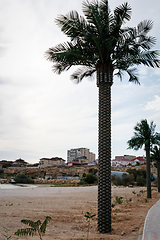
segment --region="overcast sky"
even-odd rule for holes
[[[82,0],[0,0],[0,159],[13,160],[20,158],[32,163],[38,162],[41,157],[53,157],[57,156],[66,159],[67,150],[73,148],[84,147],[88,148],[98,156],[97,148],[98,144],[98,91],[95,78],[91,81],[86,79],[81,83],[77,85],[70,80],[70,75],[75,69],[73,69],[60,75],[53,73],[51,69],[52,63],[45,60],[44,53],[47,49],[67,40],[66,36],[59,29],[54,21],[58,14],[66,14],[72,10],[76,10],[82,15]],[[156,131],[160,133],[160,69],[151,69],[140,66],[138,68],[141,85],[136,85],[128,82],[126,75],[121,83],[119,79],[114,78],[114,83],[112,87],[112,159],[117,155],[131,154],[138,156],[144,154],[144,150],[137,151],[131,150],[127,150],[127,142],[133,135],[133,128],[137,123],[143,119],[156,122]],[[128,25],[132,26],[136,26],[141,20],[150,19],[154,21],[154,26],[149,35],[156,36],[157,42],[154,49],[160,49],[160,21],[159,17],[160,1],[158,0],[151,1],[147,0],[130,0],[129,2],[132,8],[132,18]],[[118,0],[110,0],[109,3],[111,10],[125,1]]]

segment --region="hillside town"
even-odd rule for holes
[[[1,160],[0,163],[0,168],[12,167],[28,167],[43,168],[57,166],[62,166],[66,165],[70,166],[77,165],[97,165],[98,163],[98,159],[96,159],[96,154],[92,152],[90,152],[90,149],[86,148],[77,148],[73,149],[67,150],[67,160],[64,159],[60,157],[53,157],[49,158],[45,157],[41,158],[38,163],[31,164],[27,162],[27,161],[20,158],[15,160]],[[121,156],[115,156],[115,158],[111,160],[111,166],[114,167],[139,166],[141,166],[146,164],[146,160],[144,156],[138,156],[138,157],[131,155],[125,155]]]
[[[19,173],[23,173],[34,178],[38,182],[54,179],[55,180],[78,180],[82,177],[84,173],[87,174],[94,171],[98,172],[98,159],[95,159],[96,154],[92,152],[87,148],[77,148],[73,149],[67,150],[67,160],[60,157],[53,157],[49,158],[45,157],[41,158],[38,163],[31,164],[24,160],[20,158],[14,161],[0,160],[0,178],[2,178],[1,175],[3,175],[3,178],[12,179],[15,175]],[[111,161],[111,165],[112,171],[118,171],[125,172],[127,168],[146,168],[146,160],[144,156],[138,156],[138,157],[131,155],[125,155],[121,156],[117,156]],[[151,172],[156,175],[156,168],[152,162],[151,167]]]

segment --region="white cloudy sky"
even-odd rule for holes
[[[38,162],[40,158],[58,156],[66,159],[67,149],[80,147],[84,147],[88,148],[97,155],[98,136],[97,131],[97,113],[98,105],[96,81],[89,81],[85,78],[82,83],[76,85],[70,79],[70,74],[75,70],[73,69],[60,75],[54,74],[51,70],[52,63],[46,61],[44,57],[44,52],[50,47],[67,40],[56,25],[54,21],[58,14],[66,14],[71,10],[77,10],[81,15],[82,0],[0,0],[0,159],[14,160],[18,158],[21,158],[31,163]],[[151,69],[139,67],[139,77],[141,84],[140,86],[128,82],[126,76],[121,83],[116,77],[112,89],[112,159],[117,155],[131,154],[139,156],[144,154],[143,149],[139,151],[127,150],[127,140],[133,136],[133,128],[138,121],[145,118],[149,121],[153,120],[157,124],[156,131],[160,133],[160,69]],[[157,38],[155,49],[160,49],[160,23],[159,18],[160,0],[151,1],[147,0],[130,0],[129,2],[132,7],[132,19],[129,23],[130,26],[136,26],[141,20],[150,19],[154,21],[154,26],[150,34]],[[109,3],[111,9],[125,1],[110,0]]]

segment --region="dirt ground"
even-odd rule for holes
[[[47,186],[37,186],[39,187],[15,189],[0,189],[0,239],[6,240],[11,236],[10,240],[17,239],[30,239],[37,240],[39,239],[37,235],[33,236],[34,237],[28,236],[18,237],[13,234],[18,228],[25,228],[28,226],[21,223],[21,219],[27,219],[35,221],[40,220],[43,222],[46,216],[50,216],[52,218],[47,227],[46,232],[43,237],[43,240],[52,240],[57,239],[61,240],[82,239],[87,239],[88,222],[86,220],[84,216],[87,211],[96,215],[91,221],[88,239],[92,240],[101,239],[111,240],[120,239],[134,240],[141,239],[145,218],[149,209],[156,203],[160,196],[155,188],[153,188],[152,195],[152,199],[146,199],[146,192],[144,193],[145,188],[124,188],[112,187],[112,201],[115,205],[112,211],[112,230],[111,234],[101,234],[97,232],[97,186],[87,187],[68,187],[64,188]],[[123,197],[121,204],[115,203],[115,196]],[[8,233],[8,238],[4,236]]]

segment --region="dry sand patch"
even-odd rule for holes
[[[21,223],[21,219],[29,219],[35,221],[39,220],[43,221],[47,215],[53,218],[48,224],[46,232],[43,238],[45,240],[60,239],[58,240],[87,239],[87,223],[84,214],[88,211],[96,215],[96,216],[91,222],[91,227],[89,235],[89,240],[104,239],[110,240],[123,239],[131,240],[138,239],[139,231],[143,226],[147,212],[154,203],[159,199],[159,194],[155,191],[152,192],[153,198],[145,202],[146,196],[146,192],[139,197],[131,192],[136,191],[137,194],[142,188],[113,188],[112,192],[113,200],[114,201],[116,195],[121,196],[128,199],[132,197],[132,202],[127,202],[124,200],[122,204],[116,204],[112,211],[112,234],[98,234],[97,229],[97,186],[90,187],[66,188],[60,187],[62,188],[38,186],[37,188],[9,190],[4,190],[0,189],[0,239],[5,239],[4,236],[3,226],[8,228],[8,235],[13,237],[10,239],[16,239],[14,232],[19,228],[28,227]],[[38,236],[31,237],[18,237],[18,239],[38,239]]]

